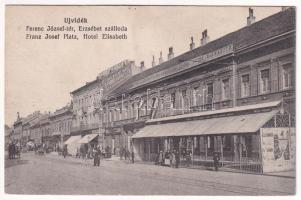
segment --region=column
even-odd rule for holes
[[[232,104],[234,108],[235,107],[237,103],[236,101],[237,97],[237,91],[236,93],[237,87],[237,63],[233,54],[232,61],[232,102],[233,100]]]

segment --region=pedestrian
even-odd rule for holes
[[[84,159],[85,155],[84,146],[82,144],[80,147],[80,154],[83,159]]]
[[[189,167],[191,162],[191,152],[189,151],[187,151],[186,156],[187,167]]]
[[[164,162],[164,157],[162,149],[159,153],[159,165],[161,165],[162,166]]]
[[[67,152],[67,145],[64,145],[63,150],[63,157],[66,158]]]
[[[175,152],[175,167],[178,168],[179,162],[180,160],[179,153],[176,149]]]
[[[172,155],[172,161],[171,164],[172,162],[172,167],[175,168],[176,166],[176,150],[173,150]]]
[[[100,166],[100,159],[101,151],[99,147],[95,147],[93,150],[94,156],[94,166]]]
[[[173,163],[174,165],[173,161],[174,157],[172,150],[169,154],[169,157],[170,167],[174,168],[173,167]]]
[[[213,155],[213,162],[215,170],[216,171],[218,171],[219,164],[220,156],[218,152],[215,152]]]
[[[76,158],[80,158],[80,153],[79,148],[77,148],[76,157]]]
[[[122,160],[123,155],[124,151],[122,146],[121,149],[119,152],[120,156],[120,160]]]

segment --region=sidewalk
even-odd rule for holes
[[[221,173],[222,172],[235,173],[249,174],[256,175],[271,176],[287,178],[296,178],[296,174],[295,171],[291,171],[273,172],[269,173],[259,174],[248,172],[243,172],[239,171],[231,170],[224,168],[220,168]],[[114,156],[114,157],[106,159],[104,160],[111,161],[120,162],[122,163],[131,164],[131,161],[129,160],[120,160],[120,157]],[[210,167],[205,167],[194,167],[186,168],[184,169],[195,170],[212,171]],[[154,162],[150,162],[136,161],[135,164],[148,165],[153,165],[155,166]],[[160,167],[169,167],[167,166],[157,166]]]
[[[266,173],[262,175],[273,176],[283,177],[290,178],[296,178],[296,172],[294,171],[285,171],[281,172],[276,172]]]
[[[236,173],[224,171],[218,171],[182,168],[173,168],[155,165],[150,163],[135,162],[133,165],[129,160],[122,160],[118,157],[114,157],[110,159],[102,159],[100,165],[99,170],[104,170],[112,172],[119,176],[123,174],[130,176],[140,177],[142,179],[152,179],[155,177],[162,179],[163,182],[174,182],[202,186],[215,188],[219,188],[229,190],[242,191],[242,194],[251,193],[265,195],[273,193],[275,195],[285,195],[294,194],[295,189],[295,179],[286,177],[288,173],[276,174],[270,174],[266,176],[260,174]],[[71,157],[66,157],[65,159],[61,156],[51,154],[47,154],[43,157],[58,160],[67,163],[73,163],[83,167],[93,167],[93,159],[82,159]]]
[[[134,165],[130,160],[120,160],[120,157],[116,156],[114,156],[110,158],[106,158],[101,160],[102,164],[109,163],[113,163],[117,166],[126,165],[130,165],[132,169],[133,168],[138,165],[139,166],[144,166],[145,169],[148,169],[148,166],[158,168],[168,169],[175,170],[175,169],[174,169],[167,166],[160,166],[156,165],[152,162],[135,161]],[[272,173],[258,174],[245,172],[241,172],[229,170],[221,168],[220,167],[219,175],[220,173],[241,174],[246,174],[256,176],[270,176],[286,178],[290,178],[294,179],[296,176],[295,171],[274,172]],[[58,154],[51,153],[50,154],[46,154],[46,156],[56,157],[56,158],[60,159],[64,159],[64,160],[69,161],[86,164],[93,165],[93,159],[85,159],[85,160],[69,156],[65,159],[61,156],[56,155]],[[177,169],[176,170],[180,170],[199,171],[214,173],[216,173],[216,172],[212,170],[208,170],[208,167],[200,168],[194,168],[190,167],[192,168],[179,168]]]

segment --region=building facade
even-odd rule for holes
[[[70,104],[58,109],[53,113],[49,116],[50,124],[50,132],[48,137],[47,138],[47,142],[48,146],[49,146],[55,150],[59,147],[62,147],[63,142],[69,138],[70,136],[72,124],[73,116],[72,108],[72,104]]]
[[[96,79],[77,89],[71,92],[73,103],[73,119],[71,131],[71,135],[79,135],[83,136],[93,134],[93,138],[98,136],[98,142],[103,148],[105,142],[103,138],[104,131],[102,127],[102,120],[101,120],[103,113],[102,109],[101,100],[105,94],[117,87],[132,76],[132,75],[137,73],[139,69],[136,66],[134,61],[125,60],[117,64],[102,72],[98,75]]]
[[[188,166],[186,157],[190,157],[189,165],[202,166],[212,162],[212,154],[217,151],[222,157],[222,165],[234,169],[258,172],[265,172],[272,170],[271,166],[277,163],[282,166],[275,170],[281,170],[294,167],[295,154],[294,150],[295,130],[295,8],[289,8],[255,23],[252,9],[250,10],[247,26],[213,41],[209,42],[209,37],[206,30],[202,33],[201,46],[196,48],[192,40],[189,51],[174,58],[173,47],[169,49],[167,61],[163,62],[159,60],[159,64],[136,75],[131,78],[121,86],[111,91],[103,101],[104,109],[103,125],[106,131],[106,141],[113,148],[132,148],[138,160],[155,161],[160,151],[166,152],[176,150],[180,153],[181,163]],[[267,145],[269,140],[273,145],[273,155]]]

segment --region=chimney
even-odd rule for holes
[[[195,48],[195,44],[193,40],[193,37],[191,37],[190,50],[193,50]]]
[[[162,51],[161,50],[159,60],[159,64],[163,63]]]
[[[20,118],[20,115],[18,111],[17,113],[17,120],[21,119]]]
[[[249,8],[249,16],[247,18],[247,26],[249,26],[255,22],[256,18],[254,15],[253,9],[251,8]]]
[[[140,70],[141,72],[145,70],[145,68],[144,61],[141,61],[140,66]]]
[[[152,67],[154,67],[156,65],[155,60],[155,56],[153,54],[152,61]]]
[[[173,48],[174,47],[170,47],[169,50],[168,56],[168,60],[172,59],[174,57]]]
[[[206,45],[209,41],[209,36],[207,34],[207,29],[206,29],[202,32],[201,45],[202,46]]]

